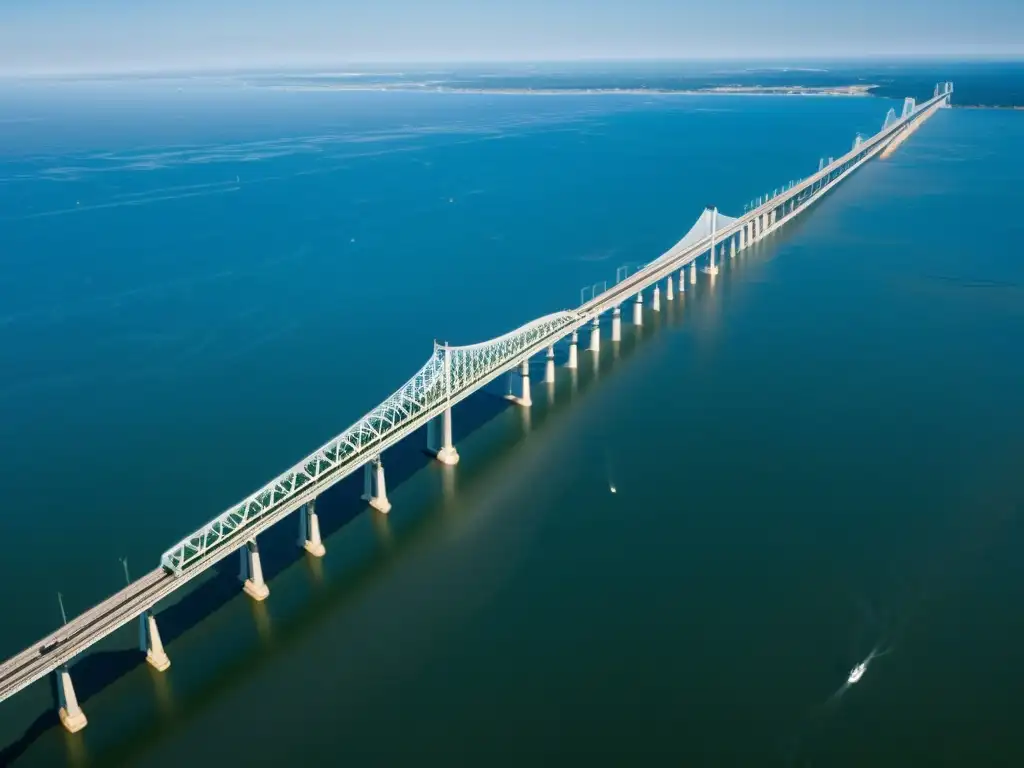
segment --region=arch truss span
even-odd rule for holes
[[[488,341],[466,346],[436,346],[435,357],[440,353],[448,358],[450,396],[458,395],[468,388],[472,390],[478,388],[530,352],[532,348],[542,343],[550,343],[552,338],[568,332],[573,325],[584,320],[578,312],[560,311],[537,319],[507,334]]]
[[[224,548],[229,542],[243,542],[248,529],[275,512],[296,504],[311,491],[314,485],[323,483],[333,474],[339,479],[348,473],[337,471],[345,467],[357,467],[381,451],[384,447],[419,427],[436,413],[475,390],[513,364],[538,344],[547,343],[580,320],[575,312],[559,312],[540,318],[498,338],[468,346],[456,347],[436,344],[429,360],[400,388],[361,419],[296,465],[173,546],[162,555],[161,563],[164,568],[178,575],[216,550]]]

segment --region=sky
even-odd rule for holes
[[[1024,0],[739,0],[371,0],[0,0],[0,74],[150,71],[227,68],[318,67],[349,63],[495,61],[546,61],[588,59],[783,59],[912,55],[1024,55]]]

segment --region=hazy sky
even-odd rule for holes
[[[257,66],[318,66],[350,62],[547,60],[589,58],[710,58],[813,57],[903,54],[1024,54],[1024,0],[700,0],[325,0],[0,0],[0,72],[80,71]]]

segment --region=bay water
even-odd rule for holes
[[[240,594],[232,558],[157,612],[172,667],[162,676],[141,663],[132,626],[119,631],[71,668],[90,726],[71,737],[56,725],[50,688],[41,682],[0,706],[0,762],[18,765],[177,765],[181,760],[262,764],[521,764],[542,754],[569,764],[845,765],[1016,764],[1024,755],[1012,711],[1021,680],[1021,545],[1024,303],[1018,207],[1024,123],[1016,113],[942,110],[889,160],[870,163],[809,213],[708,276],[610,343],[550,387],[537,383],[529,412],[506,403],[502,381],[454,410],[459,466],[434,467],[410,440],[385,457],[393,511],[387,518],[364,509],[355,477],[326,494],[319,506],[328,554],[321,562],[298,553],[291,518],[261,541],[272,596],[261,605]],[[814,171],[819,157],[843,154],[857,132],[873,134],[894,102],[871,98],[309,92],[156,81],[3,86],[0,106],[0,430],[6,508],[0,519],[0,653],[13,654],[58,624],[57,591],[72,614],[97,602],[133,576],[155,567],[168,546],[316,448],[396,389],[429,356],[433,340],[474,343],[580,301],[581,291],[655,257],[684,234],[706,204],[736,216],[750,199]],[[850,667],[877,651],[861,684],[843,688]]]

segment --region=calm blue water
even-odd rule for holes
[[[630,755],[711,764],[887,764],[1023,757],[1010,717],[1021,664],[1020,583],[1022,404],[1020,223],[999,220],[987,241],[977,241],[977,213],[1019,206],[1024,124],[1014,113],[943,111],[887,162],[871,164],[803,221],[748,253],[613,348],[522,413],[485,394],[455,413],[463,462],[451,473],[396,450],[390,518],[365,514],[344,487],[322,503],[328,557],[317,563],[295,556],[289,520],[264,545],[273,596],[254,607],[225,568],[160,617],[174,667],[163,677],[139,666],[128,627],[74,669],[91,725],[76,738],[51,727],[48,690],[40,684],[0,707],[0,741],[17,764],[170,764],[240,728],[237,761],[397,764],[429,757],[514,765],[539,754],[608,764]],[[7,88],[0,97],[0,424],[7,511],[0,519],[4,656],[55,626],[58,589],[72,612],[84,609],[122,584],[121,555],[135,575],[154,566],[166,547],[344,428],[405,380],[428,357],[433,339],[472,343],[579,300],[580,289],[665,250],[711,201],[727,213],[848,148],[855,132],[873,133],[890,104],[878,99],[290,93],[194,84],[111,84]],[[832,698],[850,667],[878,645],[891,648],[856,689]]]

